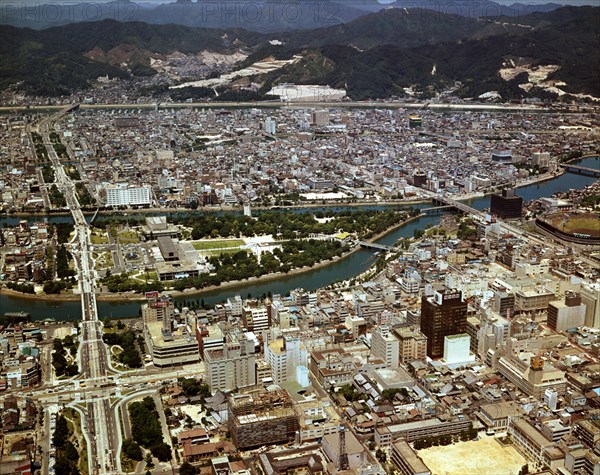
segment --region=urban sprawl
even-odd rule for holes
[[[292,107],[230,108],[83,109],[75,105],[53,113],[22,111],[0,115],[0,302],[22,301],[22,312],[0,312],[1,473],[86,474],[156,473],[205,474],[439,474],[490,475],[521,474],[596,475],[600,473],[600,187],[598,178],[600,117],[593,113],[540,113],[535,108],[442,112],[396,108],[298,104]],[[247,296],[235,287],[248,282],[269,282],[333,265],[367,249],[368,266],[319,288],[307,287]],[[591,177],[588,185],[528,200],[519,195],[521,187],[560,179],[565,173]],[[99,312],[97,300],[133,301],[140,314],[117,320]],[[436,216],[435,222],[384,246],[379,239],[425,216]],[[69,300],[81,302],[81,321],[65,322],[59,307]],[[202,292],[222,288],[232,290],[221,303],[206,305]],[[48,315],[29,314],[27,302],[48,301]],[[485,209],[472,202],[488,195]]]

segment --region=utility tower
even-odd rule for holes
[[[346,428],[343,424],[339,429],[339,471],[349,470],[349,464],[348,455],[346,451],[346,443],[345,438]]]

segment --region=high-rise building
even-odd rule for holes
[[[421,303],[421,331],[427,338],[427,355],[431,358],[441,358],[444,353],[444,338],[447,336],[466,333],[467,327],[467,302],[462,300],[462,292],[445,288],[441,291],[436,291],[432,297],[423,297]]]
[[[106,207],[127,206],[150,205],[152,201],[151,196],[152,195],[150,186],[144,186],[140,187],[130,186],[124,183],[114,185],[110,185],[105,188],[106,194]]]
[[[228,333],[222,349],[205,349],[204,354],[207,376],[207,382],[212,392],[216,392],[217,390],[228,391],[247,386],[252,386],[256,384],[256,373],[255,368],[256,364],[255,345],[254,341],[236,333]]]
[[[171,323],[174,317],[174,313],[175,309],[174,304],[170,297],[166,296],[159,296],[158,293],[148,292],[148,300],[146,304],[142,304],[142,319],[145,324],[155,322],[162,322],[164,329],[169,330],[171,329]]]
[[[504,189],[501,194],[494,194],[491,196],[490,207],[490,213],[499,217],[508,219],[515,218],[520,218],[522,214],[523,200],[522,198],[514,194],[514,190],[508,190]]]
[[[300,366],[307,367],[308,354],[304,345],[298,338],[286,336],[282,339],[278,339],[270,342],[267,346],[265,358],[270,365],[271,369],[271,376],[275,384],[280,384],[289,381],[296,380],[296,368]]]
[[[276,122],[273,118],[269,117],[267,117],[264,122],[263,127],[264,132],[271,135],[275,135],[276,131],[276,126],[277,128]]]
[[[389,327],[383,324],[372,333],[371,356],[385,361],[387,367],[392,368],[398,368],[399,364],[399,340],[391,332]]]
[[[580,295],[582,299],[582,303],[586,305],[585,325],[592,328],[600,328],[600,282],[592,283],[583,282],[580,291]]]

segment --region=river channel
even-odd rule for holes
[[[257,297],[270,292],[274,294],[285,294],[291,290],[300,287],[311,290],[326,286],[341,280],[349,279],[363,272],[374,262],[373,251],[359,250],[348,257],[325,267],[290,276],[284,276],[277,280],[249,283],[225,289],[219,289],[181,298],[178,300],[204,300],[204,304],[214,304],[225,300],[232,295],[239,294],[244,298],[249,295]],[[47,301],[28,299],[0,294],[0,313],[24,311],[31,314],[33,320],[52,318],[56,320],[76,320],[81,319],[80,301]],[[516,193],[526,201],[549,196],[557,192],[583,188],[593,183],[596,179],[591,177],[570,173],[566,173],[549,181],[534,184],[519,188]],[[108,302],[98,301],[99,318],[122,318],[138,316],[140,307],[139,302],[123,301]],[[440,216],[423,216],[404,225],[378,240],[378,243],[390,245],[403,237],[412,237],[416,229],[423,229],[438,222]],[[489,195],[467,201],[469,205],[479,210],[489,207]],[[597,169],[600,165],[600,157],[589,157],[577,163],[583,166]],[[71,221],[69,216],[48,217],[48,221]],[[19,218],[0,218],[0,223],[15,224]],[[297,210],[315,212],[314,208]]]

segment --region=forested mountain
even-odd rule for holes
[[[544,13],[535,13],[521,17],[469,18],[432,12],[427,10],[388,9],[363,16],[349,23],[316,29],[264,34],[241,29],[217,29],[108,20],[73,24],[41,30],[0,26],[0,88],[11,85],[29,93],[57,95],[84,88],[100,75],[122,78],[157,74],[154,62],[172,54],[198,59],[198,54],[208,52],[244,59],[238,66],[243,67],[265,58],[278,59],[301,58],[294,63],[264,74],[256,73],[248,79],[262,86],[258,98],[277,83],[322,84],[346,88],[352,99],[379,98],[404,95],[406,87],[412,87],[429,97],[451,87],[458,95],[473,97],[495,90],[505,99],[530,95],[578,93],[600,97],[600,50],[599,46],[600,7],[566,7]],[[178,90],[177,99],[185,98],[185,90]],[[215,95],[212,87],[201,94]],[[198,91],[192,91],[189,97],[198,97]]]

